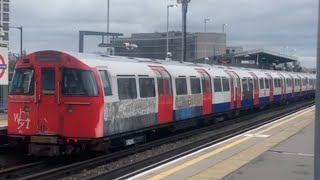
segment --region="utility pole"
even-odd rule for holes
[[[315,143],[314,158],[314,180],[316,180],[320,179],[320,100],[319,102],[320,98],[320,30],[320,3],[318,0],[318,29],[317,51],[317,65],[316,92],[316,106],[315,125],[315,140],[314,145]]]
[[[177,5],[167,5],[167,30],[166,45],[166,49],[167,47],[166,52],[166,58],[170,58],[169,55],[169,8],[173,7],[177,7]]]
[[[107,33],[109,33],[109,24],[110,10],[110,0],[108,0],[107,3]]]
[[[184,62],[186,59],[186,34],[187,32],[186,27],[187,29],[186,25],[187,17],[188,3],[192,0],[177,0],[177,3],[181,3],[182,5],[182,54],[180,62]]]

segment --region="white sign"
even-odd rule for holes
[[[8,45],[3,43],[1,43],[0,46],[0,85],[8,85],[8,73],[9,69],[8,58]]]
[[[255,64],[256,63],[255,60],[241,60],[241,63],[244,64]]]

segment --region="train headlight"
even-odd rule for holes
[[[69,113],[72,113],[73,111],[72,107],[69,105],[67,109],[68,114]]]
[[[30,111],[30,107],[28,106],[24,106],[24,112],[29,112]]]

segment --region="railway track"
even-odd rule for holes
[[[45,162],[41,161],[39,162],[35,162],[23,164],[12,166],[0,170],[0,179],[15,179],[19,178],[23,176],[23,172],[31,172],[28,170],[35,170],[37,168],[41,168],[43,164],[44,166],[45,164]],[[19,174],[18,174],[14,172],[19,172]]]
[[[14,177],[13,179],[55,179],[70,176],[70,179],[112,179],[116,178],[125,179],[146,170],[180,157],[196,151],[204,147],[214,144],[250,130],[284,117],[290,114],[307,108],[313,105],[313,101],[306,102],[287,105],[286,109],[281,106],[244,116],[192,131],[186,132],[162,139],[140,145],[134,146],[134,148],[127,149],[117,152],[92,158],[74,163],[65,163],[52,165],[52,162],[39,162],[39,164],[31,165],[22,169],[17,168],[4,173],[6,176],[0,175],[0,179]],[[191,137],[193,138],[196,136],[200,136],[193,142],[180,143],[180,147],[169,148],[164,152],[152,154],[153,149],[166,144],[175,143]],[[138,153],[146,153],[150,155],[139,159],[139,160],[116,165],[112,168],[108,168],[106,164],[113,162],[120,161],[130,156],[134,156]],[[104,172],[101,167],[97,172],[86,173],[99,166],[106,166]],[[15,176],[16,174],[20,174],[20,176]],[[22,173],[27,171],[29,173]]]

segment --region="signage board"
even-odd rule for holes
[[[5,44],[1,43],[0,46],[0,85],[8,85],[8,73],[9,69],[8,60],[8,48],[7,44]]]

